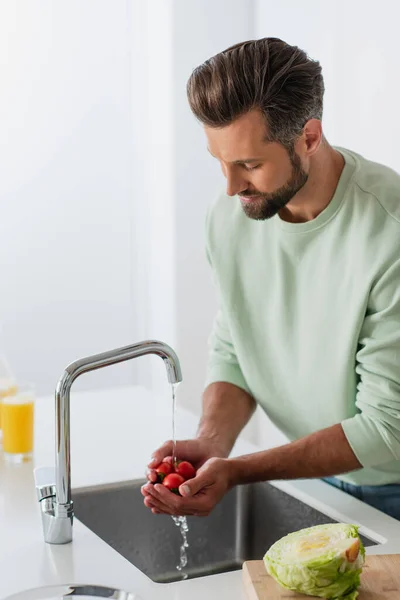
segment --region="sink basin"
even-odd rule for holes
[[[268,548],[281,537],[293,531],[319,524],[336,522],[325,515],[268,483],[257,483],[233,488],[223,499],[208,517],[188,517],[188,561],[184,572],[187,579],[240,569],[244,560],[261,559]],[[144,506],[140,488],[143,480],[75,490],[73,496],[76,517],[114,549],[155,582],[164,583],[180,580],[184,576],[175,568],[179,563],[181,534],[170,516],[154,515]],[[362,536],[364,545],[368,546],[377,543]]]

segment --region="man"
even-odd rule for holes
[[[219,291],[220,307],[212,334],[207,384],[203,399],[203,412],[196,439],[177,442],[177,456],[193,462],[198,469],[197,476],[180,487],[181,498],[159,485],[146,484],[142,491],[145,505],[155,513],[207,515],[233,485],[257,481],[299,478],[328,478],[329,482],[400,519],[400,399],[400,176],[388,168],[369,161],[350,150],[332,148],[324,136],[321,124],[324,86],[320,65],[301,50],[273,37],[239,44],[211,58],[193,72],[187,86],[191,109],[204,126],[210,153],[220,162],[227,189],[212,208],[207,223],[207,251]],[[236,458],[227,458],[237,437],[258,404],[291,441],[288,445]],[[148,477],[154,482],[154,467],[173,450],[169,441],[154,453]]]

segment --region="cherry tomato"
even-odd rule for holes
[[[167,488],[174,493],[179,494],[179,487],[185,480],[182,476],[177,473],[169,473],[164,479],[162,483]]]
[[[173,469],[172,465],[166,462],[163,462],[155,468],[155,470],[158,476],[158,481],[161,482],[164,480],[165,476],[171,473],[173,473]]]
[[[178,462],[175,466],[175,472],[182,476],[185,480],[191,479],[196,476],[196,471],[192,464],[188,461],[178,461]]]

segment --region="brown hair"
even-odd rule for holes
[[[189,104],[196,117],[205,125],[217,128],[227,125],[240,116],[253,109],[258,108],[264,113],[268,127],[268,141],[276,141],[291,149],[294,142],[308,120],[313,118],[322,119],[324,86],[320,63],[309,58],[305,52],[296,46],[292,46],[277,38],[264,38],[237,44],[209,59],[194,70],[188,81],[187,88]]]

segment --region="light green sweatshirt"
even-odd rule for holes
[[[220,306],[211,337],[207,384],[218,381],[229,382],[247,390],[263,408],[270,419],[291,441],[340,422],[350,445],[364,468],[339,477],[345,481],[358,485],[378,485],[400,482],[400,176],[390,169],[342,148],[337,148],[345,157],[345,165],[334,196],[327,208],[313,220],[305,223],[287,223],[277,216],[265,221],[256,221],[245,216],[238,198],[222,195],[211,210],[207,222],[207,252],[214,272],[220,299]]]

